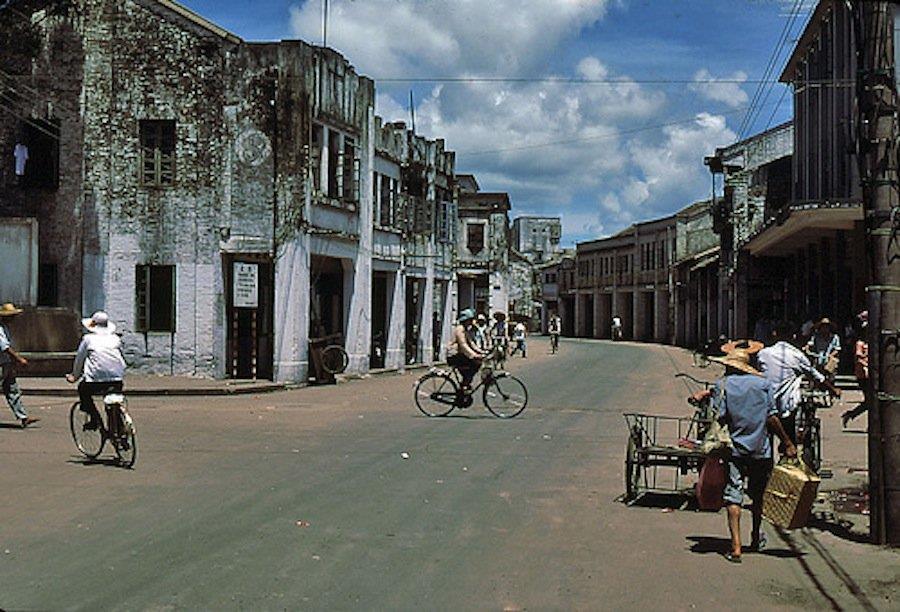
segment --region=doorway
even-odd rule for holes
[[[390,277],[388,272],[373,271],[372,288],[371,321],[372,321],[370,357],[370,368],[375,369],[384,368],[386,363],[386,355],[390,325]]]
[[[224,258],[224,267],[226,295],[227,337],[227,373],[230,378],[241,379],[273,379],[274,316],[273,308],[274,288],[274,267],[268,255],[250,254],[226,254]]]

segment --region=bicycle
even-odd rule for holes
[[[415,401],[418,408],[425,415],[431,417],[445,416],[457,408],[469,408],[474,402],[474,394],[482,387],[482,401],[489,411],[499,418],[515,418],[527,407],[528,397],[527,388],[519,379],[505,371],[499,371],[492,365],[499,358],[495,348],[485,361],[481,371],[481,380],[475,387],[467,391],[462,389],[462,376],[456,369],[446,370],[434,368],[418,380],[415,389]]]
[[[326,372],[332,375],[341,374],[346,370],[349,364],[349,357],[345,349],[341,346],[337,344],[333,344],[325,347],[322,351],[322,365]]]
[[[111,443],[120,464],[128,468],[133,468],[137,457],[135,425],[127,409],[127,401],[123,393],[108,393],[103,396],[104,411],[106,415],[105,422],[101,415],[100,422],[95,427],[90,427],[90,414],[81,410],[80,401],[76,401],[71,407],[69,417],[70,429],[75,445],[82,454],[89,459],[94,460],[101,454],[107,441]]]
[[[801,457],[805,464],[818,474],[822,464],[822,447],[821,420],[816,413],[818,404],[814,396],[804,396],[798,408],[796,425],[797,435],[797,443],[801,450]]]

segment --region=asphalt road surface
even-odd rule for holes
[[[684,385],[671,376],[688,361],[676,349],[623,344],[564,342],[560,355],[548,356],[544,339],[534,339],[529,360],[514,360],[511,368],[526,382],[532,398],[528,408],[517,420],[498,420],[479,405],[439,420],[422,417],[412,402],[412,385],[420,372],[252,397],[208,398],[134,398],[130,406],[138,428],[139,454],[134,471],[103,463],[85,463],[75,452],[68,432],[66,399],[27,397],[32,413],[44,419],[33,430],[0,429],[0,609],[541,609],[842,608],[890,608],[896,604],[897,555],[813,533],[811,541],[774,540],[769,555],[748,555],[742,567],[729,564],[719,554],[728,546],[724,515],[674,510],[662,503],[628,507],[616,500],[623,490],[624,410],[688,414]],[[868,578],[859,569],[880,567]]]

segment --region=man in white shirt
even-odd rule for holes
[[[783,321],[775,324],[772,335],[775,344],[761,350],[757,357],[760,368],[771,384],[778,415],[791,439],[796,442],[796,415],[801,397],[801,383],[804,375],[826,388],[835,396],[840,397],[840,390],[834,387],[821,372],[816,369],[805,354],[801,350],[790,343],[793,333],[793,327],[789,322]]]
[[[72,373],[65,377],[72,384],[80,377],[82,379],[78,387],[81,409],[92,417],[86,428],[91,429],[99,426],[100,418],[93,400],[94,395],[121,392],[126,365],[121,352],[121,340],[115,333],[115,325],[104,311],[97,311],[88,319],[83,319],[82,323],[88,332],[83,337],[77,352]]]

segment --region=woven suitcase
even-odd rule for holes
[[[785,529],[794,529],[805,526],[817,494],[820,478],[801,461],[781,462],[775,466],[764,493],[762,514],[772,524]]]

